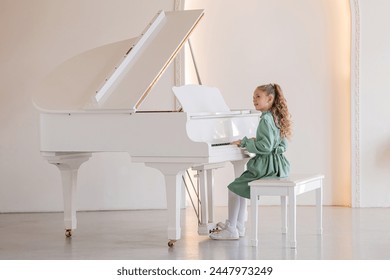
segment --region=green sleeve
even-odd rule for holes
[[[274,153],[278,154],[282,154],[286,152],[287,150],[288,143],[286,139],[287,138],[283,138],[281,141],[281,142],[275,149]]]
[[[271,125],[268,120],[264,119],[262,119],[259,124],[257,135],[258,136],[255,141],[255,139],[249,139],[246,137],[243,138],[241,142],[241,146],[246,148],[248,152],[258,154],[268,154],[272,153],[272,152],[275,142],[274,132]]]

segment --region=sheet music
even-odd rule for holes
[[[214,113],[225,113],[232,112],[228,106],[225,102],[218,88],[205,86],[195,85],[187,85],[182,87],[173,87],[173,91],[176,97],[182,106],[185,112],[197,113],[197,112],[201,113],[205,112]]]

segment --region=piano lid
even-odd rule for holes
[[[139,37],[118,42],[93,49],[78,55],[66,61],[47,76],[34,96],[33,101],[37,108],[43,111],[56,112],[65,112],[85,110],[117,110],[136,111],[155,84],[175,57],[203,15],[203,10],[187,10],[168,12],[160,11],[148,25]]]

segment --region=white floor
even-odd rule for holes
[[[323,222],[324,232],[322,236],[316,235],[315,208],[310,206],[298,207],[297,214],[297,249],[286,248],[286,236],[280,233],[280,209],[276,206],[261,206],[259,210],[259,246],[255,248],[250,246],[248,236],[236,241],[215,241],[197,234],[197,219],[191,208],[182,210],[182,239],[172,248],[168,248],[166,234],[166,210],[78,212],[78,228],[71,238],[65,238],[61,213],[0,214],[0,260],[18,260],[22,259],[33,260],[59,259],[63,260],[76,259],[80,260],[89,259],[95,260],[104,259],[121,260],[125,259],[150,260],[191,260],[195,259],[212,260],[239,259],[259,259],[280,260],[287,259],[318,260],[323,259],[332,260],[383,259],[390,260],[390,208],[372,208],[354,209],[343,207],[324,207],[324,217]],[[216,220],[225,220],[227,207],[220,207],[216,209]]]

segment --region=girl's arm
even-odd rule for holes
[[[241,141],[243,140],[237,140],[232,142],[231,143],[231,144],[236,145],[240,147],[243,147],[241,145]],[[256,140],[256,138],[254,137],[250,138],[253,139],[255,142]]]
[[[272,153],[275,143],[274,130],[273,130],[271,125],[268,120],[264,119],[259,123],[258,131],[257,135],[260,136],[258,139],[249,139],[246,137],[243,138],[240,143],[240,146],[246,148],[248,152],[258,154],[268,154]]]
[[[287,147],[288,143],[286,139],[287,138],[283,138],[280,144],[275,148],[274,153],[278,154],[282,154],[286,152],[287,151]]]

